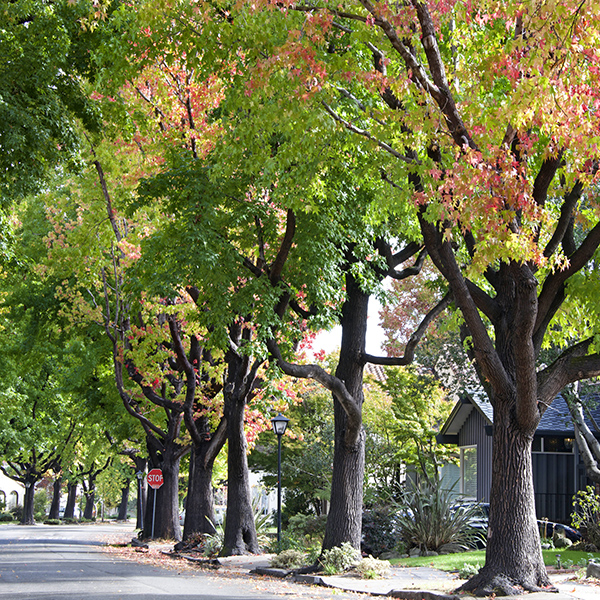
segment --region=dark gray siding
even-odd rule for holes
[[[485,428],[489,424],[479,411],[474,409],[465,422],[459,433],[459,446],[477,446],[477,501],[489,502],[491,483],[492,459],[492,437],[486,434]]]
[[[544,453],[533,453],[533,468],[536,511],[538,519],[546,518],[552,521],[569,523],[572,510],[573,497],[577,490],[577,473],[575,463],[575,455],[567,453],[548,454]]]

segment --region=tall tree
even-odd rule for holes
[[[55,386],[56,380],[48,369],[52,361],[47,360],[45,364],[38,364],[38,368],[32,373],[21,370],[12,384],[7,381],[3,394],[0,411],[1,424],[4,434],[0,448],[0,454],[2,461],[0,468],[5,475],[23,484],[25,488],[25,493],[21,523],[27,525],[34,524],[34,496],[36,484],[60,463],[63,457],[68,451],[78,425],[73,416],[73,405],[70,400],[59,393]]]
[[[87,95],[86,82],[92,75],[91,50],[97,46],[103,34],[103,28],[84,27],[96,9],[91,1],[74,2],[60,0],[49,4],[41,0],[1,0],[0,6],[3,24],[0,49],[3,59],[0,63],[0,144],[3,150],[0,160],[0,198],[5,202],[35,191],[51,176],[55,167],[70,168],[77,166],[81,148],[80,123],[90,130],[99,130],[101,122],[93,100]]]
[[[463,589],[478,592],[546,589],[550,584],[542,559],[535,514],[531,465],[531,440],[541,416],[564,385],[599,373],[600,359],[593,344],[594,324],[588,320],[568,321],[575,340],[552,365],[538,365],[542,343],[559,327],[568,298],[600,244],[595,187],[597,178],[598,100],[598,13],[591,2],[542,3],[531,8],[515,3],[456,4],[413,2],[402,5],[361,0],[342,4],[323,2],[308,6],[290,3],[279,13],[269,1],[267,14],[288,32],[275,60],[267,56],[260,64],[259,76],[277,78],[283,68],[298,79],[299,88],[321,100],[324,109],[338,125],[372,142],[371,151],[380,156],[380,171],[403,207],[413,201],[427,251],[443,276],[465,323],[479,374],[494,409],[493,466],[489,533],[485,567]],[[298,12],[306,22],[298,28]]]

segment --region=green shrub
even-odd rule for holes
[[[221,523],[217,525],[213,524],[216,533],[210,534],[204,534],[204,543],[202,553],[206,556],[213,557],[218,555],[223,547],[224,542],[225,522],[225,518]]]
[[[379,560],[370,556],[362,559],[355,567],[356,570],[361,577],[367,579],[375,579],[384,577],[390,572],[390,563],[386,560]]]
[[[37,521],[44,521],[46,514],[46,509],[49,502],[47,493],[43,490],[37,490],[34,495],[34,519]]]
[[[593,486],[587,486],[585,490],[581,490],[573,497],[574,507],[574,511],[571,515],[572,524],[576,529],[580,529],[586,539],[598,547],[600,547],[600,498],[595,492]]]
[[[13,514],[9,512],[1,512],[0,515],[0,522],[11,522],[15,520]]]
[[[344,572],[356,564],[360,561],[360,554],[349,542],[345,542],[339,547],[334,547],[328,550],[324,550],[319,560],[323,570],[327,575],[331,575]]]
[[[468,579],[476,575],[479,571],[481,567],[479,564],[473,565],[468,563],[464,563],[460,570],[458,574],[460,579]]]
[[[307,563],[307,555],[303,552],[293,549],[289,549],[282,552],[271,559],[270,567],[285,569],[296,569],[306,565]]]
[[[398,542],[398,536],[395,530],[395,516],[392,510],[388,508],[382,509],[375,509],[364,511],[362,519],[362,537],[361,548],[364,553],[374,556],[379,556],[384,552],[388,552],[394,550]]]
[[[326,515],[317,516],[298,513],[290,517],[287,528],[282,533],[281,540],[278,542],[274,540],[269,547],[270,551],[278,554],[286,550],[291,549],[307,553],[310,561],[314,557],[313,564],[320,554],[321,546],[324,535],[326,520]]]
[[[481,534],[471,526],[471,520],[478,514],[479,506],[474,504],[456,508],[454,499],[449,490],[443,490],[436,486],[426,485],[420,488],[416,488],[404,494],[402,508],[396,516],[396,521],[400,529],[402,537],[409,547],[414,546],[434,551],[444,544],[452,543],[467,550],[477,547],[477,543],[483,540]]]
[[[51,525],[59,525],[61,524],[61,520],[59,519],[46,519],[45,521],[44,519],[44,524]]]
[[[299,513],[290,517],[287,530],[291,535],[298,537],[305,537],[323,539],[325,531],[327,516],[325,515],[308,515]]]
[[[10,513],[14,516],[14,520],[21,521],[23,517],[23,510],[24,510],[22,505],[18,505],[10,509]]]

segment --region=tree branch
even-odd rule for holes
[[[420,323],[418,328],[412,335],[406,345],[403,357],[378,357],[364,353],[363,358],[364,362],[388,366],[404,366],[412,363],[414,359],[414,351],[430,325],[450,304],[452,300],[452,294],[448,293],[430,310]]]
[[[502,390],[507,396],[514,388],[490,338],[468,286],[455,259],[452,249],[449,242],[443,241],[442,236],[434,224],[429,223],[420,211],[419,219],[426,246],[432,259],[449,284],[455,301],[462,314],[473,340],[473,350],[484,378],[492,382],[496,390]]]
[[[600,463],[600,444],[591,431],[585,422],[581,401],[566,400],[574,426],[575,438],[585,466],[588,477],[596,483],[600,483],[600,469],[597,464]]]
[[[340,123],[350,131],[368,139],[376,143],[380,147],[396,158],[405,162],[415,164],[419,164],[419,161],[404,155],[395,150],[388,144],[376,138],[366,130],[358,128],[335,112],[326,102],[322,102],[322,104],[326,110],[334,120]]]
[[[587,355],[589,348],[594,338],[589,338],[566,349],[555,361],[538,373],[538,400],[543,403],[548,404],[555,398],[566,385],[588,378],[600,376],[600,353]],[[539,411],[543,414],[545,409]]]
[[[287,212],[286,228],[279,250],[275,259],[269,270],[269,277],[270,281],[273,286],[277,285],[281,280],[282,272],[290,252],[296,228],[296,219],[293,211],[290,207]]]
[[[348,439],[349,432],[356,431],[358,436],[360,433],[360,425],[362,421],[362,417],[360,408],[346,388],[342,380],[328,373],[322,368],[316,364],[304,365],[300,365],[288,362],[283,359],[280,349],[275,340],[267,340],[267,348],[281,370],[286,374],[293,377],[307,379],[312,379],[316,381],[331,392],[339,402],[346,414],[348,419],[348,426],[346,430],[346,443],[352,446],[356,443],[356,439]]]
[[[569,264],[565,269],[556,271],[548,276],[539,295],[538,304],[538,313],[534,331],[537,333],[542,324],[549,322],[548,316],[552,307],[555,311],[558,308],[555,303],[557,296],[561,293],[566,282],[571,277],[585,266],[593,256],[600,244],[600,221],[595,227],[591,229],[586,237],[579,247],[569,258]]]

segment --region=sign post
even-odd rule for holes
[[[150,487],[154,490],[153,507],[152,523],[151,538],[154,539],[155,512],[156,504],[156,496],[157,490],[163,485],[164,481],[163,477],[162,470],[157,468],[153,468],[155,469],[150,470],[147,476],[147,482]]]

